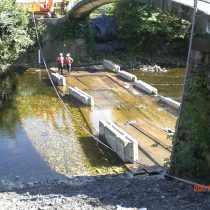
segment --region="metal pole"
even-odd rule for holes
[[[38,64],[41,65],[41,53],[39,48],[38,51]]]
[[[184,83],[182,92],[181,103],[179,114],[179,115],[176,125],[175,136],[176,138],[178,127],[179,127],[180,119],[181,114],[183,110],[183,106],[184,94],[186,89],[187,83],[187,79],[189,71],[190,64],[190,60],[192,47],[192,43],[194,31],[195,23],[195,19],[197,10],[198,0],[194,0],[194,8],[192,20],[192,25],[190,38],[189,45],[187,60],[186,65],[185,75],[184,79]]]

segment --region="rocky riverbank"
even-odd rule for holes
[[[94,177],[79,177],[63,180],[42,181],[34,183],[28,183],[16,184],[19,181],[13,182],[12,188],[10,182],[10,188],[5,184],[5,180],[0,182],[0,209],[7,210],[24,210],[35,209],[44,210],[75,209],[82,210],[95,209],[100,210],[105,209],[109,210],[113,209],[122,210],[131,210],[144,208],[148,210],[181,210],[194,209],[199,210],[210,209],[210,205],[209,192],[203,193],[193,191],[193,186],[176,180],[170,180],[166,179],[162,176],[155,176],[141,175],[133,177],[126,175],[122,175],[118,176]]]

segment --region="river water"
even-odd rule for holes
[[[158,93],[161,95],[172,98],[173,99],[177,101],[180,101],[182,89],[183,87],[184,73],[184,69],[182,68],[170,68],[172,69],[168,69],[168,71],[164,73],[162,72],[144,72],[137,69],[131,70],[129,71],[134,74],[140,79],[150,84],[158,89]]]
[[[87,133],[86,133],[78,126],[74,122],[64,109],[61,103],[57,97],[44,70],[28,69],[25,73],[18,75],[5,76],[0,82],[0,94],[1,92],[0,110],[0,178],[15,179],[16,176],[25,181],[32,181],[46,179],[54,179],[60,177],[69,177],[77,175],[96,175],[121,173],[126,169],[117,158],[107,152],[106,155]],[[183,69],[170,69],[167,73],[147,73],[137,70],[131,71],[138,76],[138,78],[147,82],[158,88],[160,94],[179,100],[183,81]],[[84,127],[89,128],[76,102],[70,103],[63,98],[69,110],[72,114]]]

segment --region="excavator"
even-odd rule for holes
[[[40,0],[37,2],[32,3],[30,8],[29,10],[30,12],[34,12],[35,17],[55,17],[56,15],[54,11],[53,10],[53,0]]]

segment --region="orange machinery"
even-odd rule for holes
[[[51,12],[52,10],[53,4],[53,0],[41,0],[38,2],[32,3],[30,9],[31,12],[34,12],[35,15],[43,15]]]

